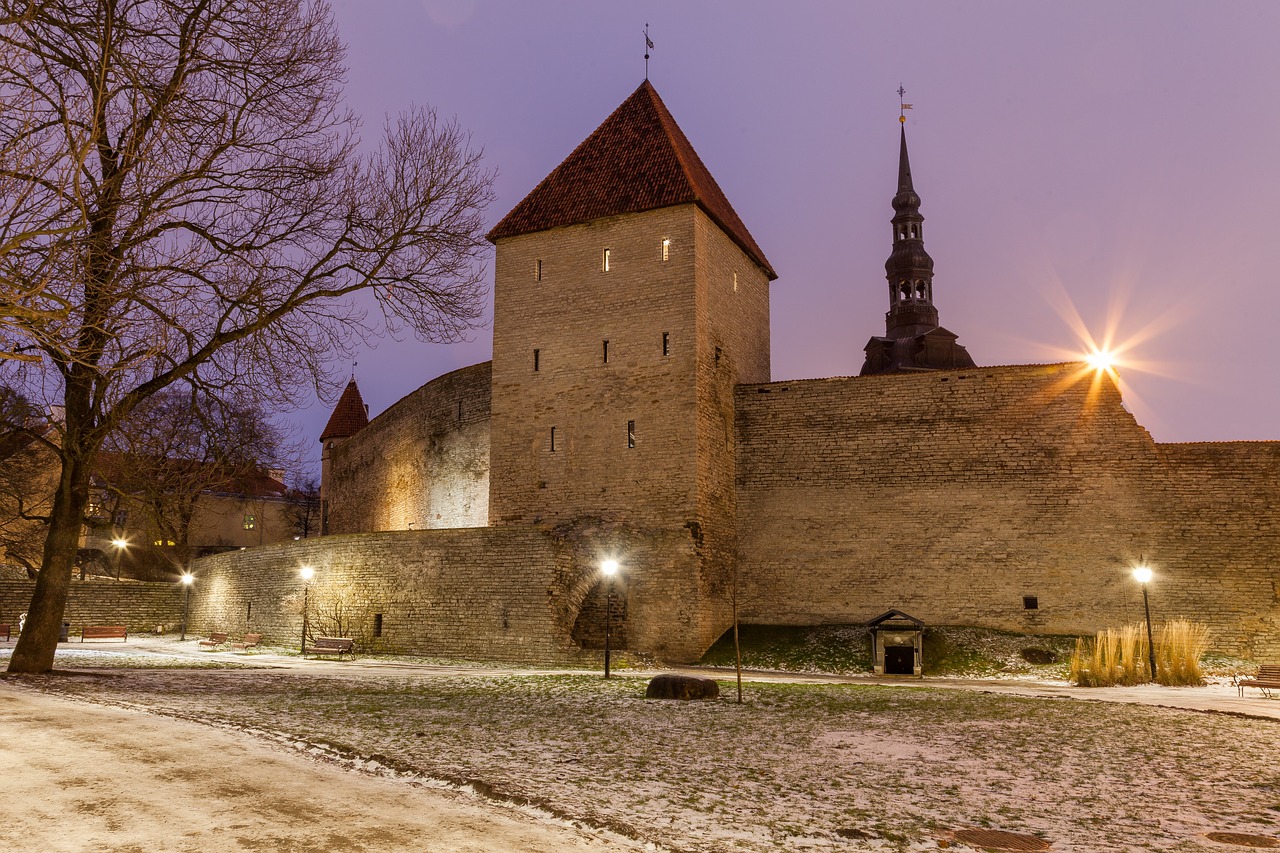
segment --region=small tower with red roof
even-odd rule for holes
[[[334,444],[352,436],[369,424],[368,406],[363,401],[354,374],[339,399],[319,439],[322,444],[321,501],[321,535],[328,534],[328,500],[330,492],[330,466],[331,450]]]

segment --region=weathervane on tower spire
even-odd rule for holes
[[[646,22],[644,31],[643,32],[646,46],[646,50],[644,55],[645,63],[645,80],[648,80],[649,74],[649,68],[650,50],[654,49],[655,46],[648,33],[649,24]]]
[[[905,111],[913,108],[913,104],[908,104],[903,101],[906,91],[901,84],[897,92],[900,98],[900,123],[905,124]]]

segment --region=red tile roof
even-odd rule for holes
[[[366,408],[354,377],[345,388],[328,422],[319,439],[322,442],[330,438],[346,438],[363,429],[369,422]]]
[[[490,241],[588,221],[607,216],[639,212],[678,204],[697,203],[772,280],[777,277],[769,262],[647,79],[574,151],[487,234]]]

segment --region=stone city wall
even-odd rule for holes
[[[192,601],[191,632],[262,633],[270,645],[297,646],[301,639],[304,586],[298,569],[312,565],[316,574],[305,590],[310,634],[355,637],[357,651],[414,654],[481,660],[555,661],[573,658],[577,651],[569,644],[569,630],[557,620],[555,592],[563,588],[572,569],[570,554],[551,537],[533,528],[478,528],[328,536],[207,557],[195,563],[196,589]]]
[[[1280,556],[1280,443],[1158,446],[1122,406],[1115,384],[1077,364],[983,368],[912,375],[814,380],[739,387],[737,394],[739,543],[745,587],[744,616],[751,621],[776,624],[857,622],[895,607],[933,624],[973,624],[1018,631],[1083,633],[1142,619],[1142,595],[1130,569],[1144,559],[1157,572],[1149,590],[1155,620],[1185,617],[1209,623],[1215,648],[1270,660],[1280,653],[1276,579]]]
[[[353,636],[359,651],[483,660],[546,662],[592,661],[599,652],[583,652],[572,638],[602,634],[603,602],[608,589],[600,573],[601,560],[611,556],[622,564],[615,586],[615,649],[637,650],[674,660],[695,659],[703,650],[679,625],[696,622],[698,603],[665,580],[674,574],[692,576],[696,569],[693,541],[686,531],[649,534],[620,526],[594,526],[558,534],[531,527],[388,532],[324,537],[221,554],[196,561],[189,635],[221,631],[237,635],[262,632],[268,644],[296,647],[301,641],[304,586],[298,570],[306,564],[316,570],[305,590],[310,635]]]
[[[479,527],[488,524],[490,380],[489,361],[448,373],[415,390],[387,409],[354,436],[336,443],[332,449],[326,495],[329,505],[329,531],[336,534],[393,530]]]
[[[79,580],[77,576],[72,579],[63,621],[70,623],[70,635],[74,640],[85,625],[126,625],[131,633],[152,633],[159,626],[165,631],[176,631],[181,623],[183,589],[180,584],[119,580],[96,577]],[[19,615],[28,610],[35,585],[33,580],[0,578],[0,623],[10,623],[15,633]]]

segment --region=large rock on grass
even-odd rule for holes
[[[646,690],[646,699],[670,699],[679,700],[716,699],[719,694],[718,685],[713,679],[690,675],[670,673],[656,675],[649,683]]]

